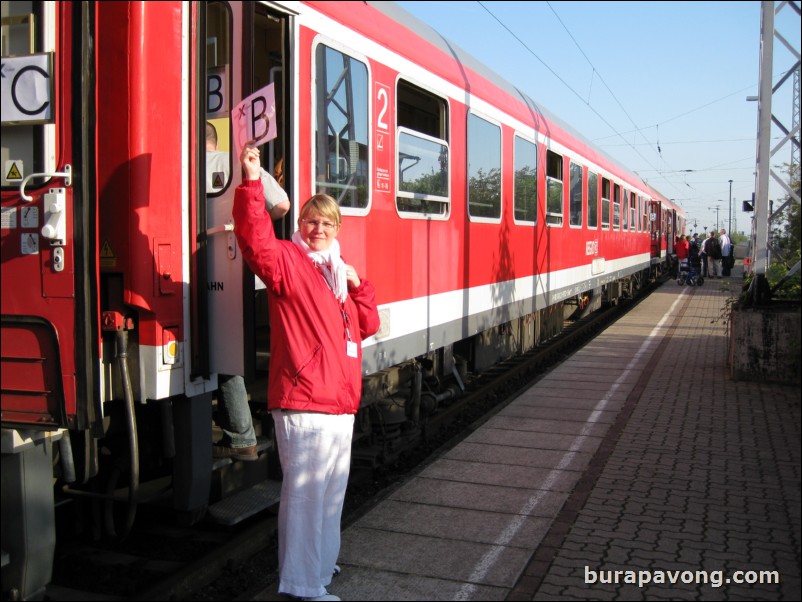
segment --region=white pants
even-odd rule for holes
[[[309,412],[272,410],[283,477],[279,514],[279,592],[299,597],[315,597],[324,595],[331,580],[339,552],[341,516],[350,468],[351,447],[354,419],[354,415],[333,415]]]

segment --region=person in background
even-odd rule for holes
[[[217,421],[223,432],[223,438],[213,446],[213,457],[254,461],[258,459],[257,442],[244,379],[241,375],[218,374],[218,406]],[[207,195],[223,190],[227,184],[230,174],[229,152],[218,150],[218,140],[216,128],[211,123],[206,122],[206,189]],[[266,171],[260,169],[260,176],[263,181],[265,202],[272,219],[278,219],[287,213],[290,207],[289,199],[284,191]]]
[[[694,271],[699,275],[701,275],[701,268],[699,256],[699,249],[697,242],[698,234],[694,234],[693,238],[689,239],[689,253],[688,257],[689,265],[690,269]]]
[[[215,126],[207,121],[206,126],[206,187],[207,195],[218,192],[227,185],[230,169],[229,152],[218,150],[218,136]],[[260,175],[263,185],[266,206],[273,220],[279,219],[289,212],[290,206],[289,199],[283,187],[283,159],[280,159],[276,166],[276,172],[281,180],[281,184],[260,166]]]
[[[704,252],[707,256],[708,272],[708,277],[712,279],[719,278],[720,276],[720,263],[721,255],[719,242],[715,235],[715,232],[711,231],[708,236],[703,245]]]
[[[721,251],[722,261],[721,259],[722,271],[722,277],[729,277],[731,273],[731,269],[733,264],[732,257],[733,248],[730,237],[727,235],[726,230],[722,228],[720,231],[719,240]]]
[[[354,418],[360,404],[362,383],[362,340],[378,332],[379,320],[373,285],[358,274],[354,267],[342,261],[338,239],[342,226],[339,205],[330,195],[316,194],[303,205],[291,241],[277,239],[262,200],[262,185],[259,175],[259,150],[246,146],[240,158],[246,178],[236,190],[234,204],[235,233],[244,258],[254,273],[266,284],[271,325],[271,365],[268,378],[268,407],[272,414],[283,476],[279,514],[279,592],[310,600],[340,600],[326,590],[338,568],[336,563],[340,547],[340,522],[349,472]]]
[[[687,265],[689,253],[689,243],[686,237],[681,235],[676,238],[674,250],[678,261],[678,273],[684,266],[687,271]]]
[[[698,238],[698,234],[693,235],[697,238],[697,243],[699,251],[699,257],[701,268],[701,275],[706,278],[708,274],[707,255],[705,249],[705,245],[706,239],[702,239]]]

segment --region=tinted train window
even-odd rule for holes
[[[621,207],[621,189],[619,185],[615,184],[614,187],[613,210],[613,214],[612,219],[613,227],[616,231],[620,229]]]
[[[629,194],[627,190],[622,188],[621,213],[621,222],[622,230],[628,230],[628,204]]]
[[[610,225],[611,193],[611,181],[603,177],[602,182],[602,225],[603,229],[609,229]]]
[[[537,216],[537,146],[533,143],[516,136],[514,150],[514,167],[515,171],[514,182],[514,219],[518,221],[536,222]]]
[[[563,221],[563,157],[551,151],[547,151],[547,163],[546,167],[547,185],[547,209],[546,220],[548,225],[562,225]]]
[[[315,119],[315,192],[324,192],[334,197],[342,208],[367,208],[369,201],[369,153],[368,74],[366,65],[357,59],[320,43],[315,50],[315,72],[316,92]]]
[[[592,172],[588,172],[587,208],[587,212],[588,216],[587,221],[588,228],[598,228],[598,175]]]
[[[501,130],[499,126],[492,123],[473,114],[469,114],[468,119],[468,205],[469,215],[473,217],[497,219],[501,217]]]
[[[398,128],[396,205],[399,212],[429,217],[447,217],[450,210],[449,174],[448,119],[447,104],[443,99],[405,81],[399,81],[397,88],[397,124]]]
[[[569,175],[570,179],[569,217],[571,226],[582,226],[582,210],[583,206],[582,191],[582,168],[580,165],[571,163]]]

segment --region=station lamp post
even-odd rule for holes
[[[733,181],[731,178],[729,181],[729,202],[728,225],[728,233],[731,238],[732,236],[732,185]]]

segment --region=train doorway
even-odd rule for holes
[[[276,101],[277,137],[260,148],[263,166],[293,198],[289,185],[292,181],[291,112],[284,107],[293,107],[287,66],[292,64],[290,54],[291,16],[257,3],[237,3],[211,2],[206,5],[206,59],[207,88],[205,101],[206,129],[216,135],[216,144],[207,144],[205,218],[207,270],[206,295],[208,316],[210,373],[244,375],[248,383],[264,376],[269,362],[269,333],[264,285],[250,271],[242,260],[233,231],[232,209],[235,189],[241,183],[241,172],[232,141],[230,111],[244,98],[268,85],[273,85]],[[289,238],[292,231],[292,210],[286,216],[273,222],[278,238]]]

